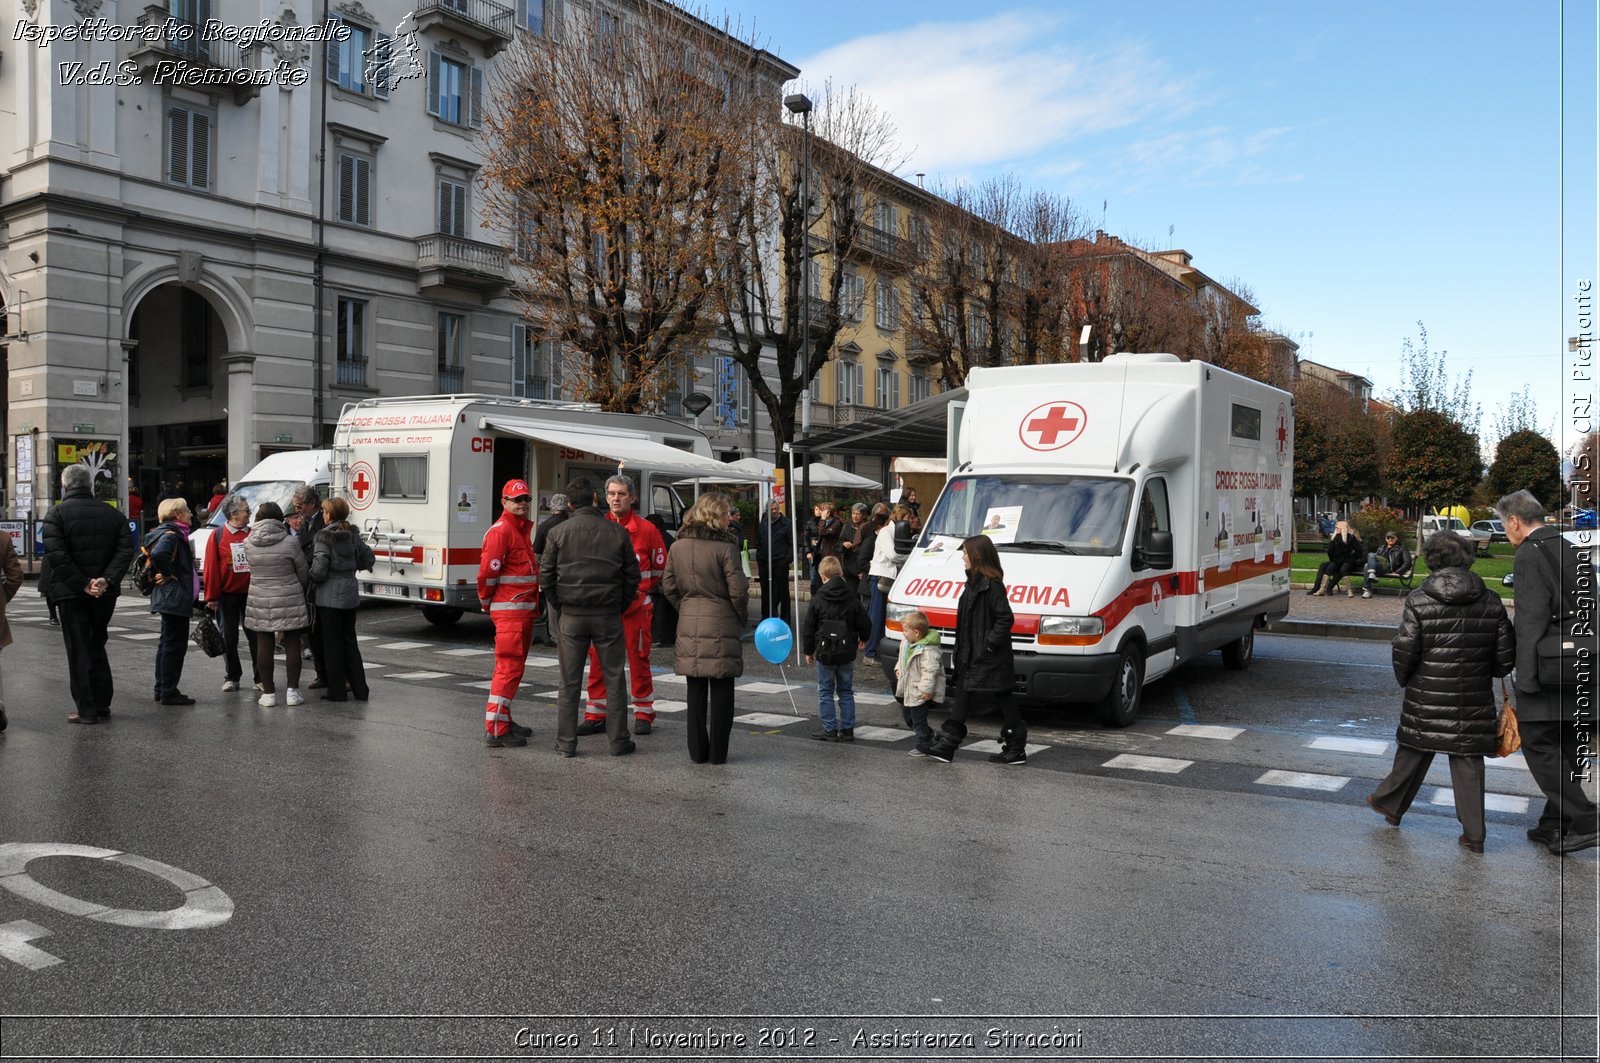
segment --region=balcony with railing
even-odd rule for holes
[[[490,0],[420,0],[413,9],[413,18],[418,29],[424,31],[436,25],[459,37],[465,37],[479,42],[483,46],[486,56],[491,58],[514,40],[515,13],[512,9]]]
[[[336,384],[343,386],[367,387],[367,366],[368,360],[364,357],[340,357],[336,364]]]
[[[247,64],[244,52],[236,42],[202,39],[203,25],[173,17],[165,5],[153,4],[146,7],[135,22],[145,33],[129,56],[145,82],[165,86],[230,90],[235,104],[242,104],[259,95],[262,72]]]
[[[906,239],[870,224],[862,223],[857,228],[855,238],[850,247],[850,253],[884,269],[903,270],[910,268],[916,260],[914,245]]]
[[[435,233],[417,238],[418,291],[422,295],[439,288],[463,289],[479,294],[486,303],[506,290],[509,284],[507,255],[505,249],[497,245],[478,242],[442,233]]]
[[[446,365],[437,367],[437,393],[442,394],[459,394],[464,392],[464,368],[460,366],[451,366]]]

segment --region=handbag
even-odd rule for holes
[[[223,654],[225,649],[223,637],[210,613],[203,611],[194,623],[191,638],[207,657],[214,658]]]
[[[1497,744],[1493,756],[1497,758],[1504,758],[1518,751],[1522,747],[1518,719],[1509,692],[1503,679],[1501,680],[1502,707],[1498,722]]]
[[[1600,650],[1592,613],[1582,614],[1572,606],[1569,595],[1557,605],[1562,612],[1551,617],[1552,630],[1535,642],[1537,677],[1541,686],[1555,688],[1566,687],[1579,689],[1592,688],[1595,681],[1595,671]],[[1533,545],[1552,573],[1552,587],[1561,590],[1560,571],[1556,560],[1545,554],[1539,542],[1534,541]],[[1557,542],[1565,546],[1565,541],[1558,538]]]

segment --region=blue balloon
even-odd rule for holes
[[[762,621],[754,633],[754,643],[761,656],[769,662],[775,664],[782,664],[792,652],[793,636],[789,626],[783,619],[772,617]]]

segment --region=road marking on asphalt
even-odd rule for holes
[[[1342,777],[1313,773],[1273,770],[1265,773],[1254,781],[1259,785],[1318,790],[1329,792],[1338,791],[1350,781],[1347,777]]]
[[[117,626],[110,626],[105,629],[109,633],[124,633],[133,629]]]
[[[1121,754],[1102,764],[1102,767],[1175,774],[1181,772],[1195,763],[1187,760],[1131,754]]]
[[[52,932],[27,920],[16,920],[0,926],[0,958],[9,960],[31,970],[39,970],[65,961],[26,942],[50,936]]]
[[[687,677],[668,672],[653,672],[653,682],[659,684],[665,683],[680,684],[686,684]]]
[[[654,710],[658,713],[673,713],[686,712],[688,707],[687,702],[672,700],[658,700],[654,702]]]
[[[451,677],[452,673],[431,671],[419,671],[415,672],[390,674],[385,678],[397,680],[411,680],[415,681],[428,680]]]
[[[1388,741],[1334,737],[1320,737],[1308,743],[1308,748],[1380,756],[1387,754],[1389,750]]]
[[[158,639],[161,637],[160,633],[137,633],[135,634],[129,634],[122,636],[126,639],[133,640],[147,640]]]
[[[754,682],[738,685],[740,692],[770,694],[775,693],[784,693],[789,689],[784,683]]]
[[[423,642],[399,642],[385,644],[377,648],[384,650],[398,651],[427,648],[434,644]]]
[[[857,726],[854,730],[854,734],[857,739],[878,742],[895,742],[912,737],[912,732],[897,728],[876,726]]]
[[[1000,752],[1002,747],[998,741],[986,738],[961,747],[965,750],[981,754],[987,754]],[[1039,753],[1051,748],[1047,745],[1027,743],[1024,751],[1030,756],[1035,756]]]
[[[495,652],[493,650],[473,648],[464,648],[439,651],[441,655],[460,657],[491,655]]]
[[[1295,663],[1304,663],[1334,666],[1342,669],[1349,668],[1362,668],[1389,671],[1393,670],[1391,664],[1372,664],[1319,659],[1284,657],[1258,652],[1254,655],[1259,659]]]
[[[544,668],[549,667],[555,667],[559,665],[559,660],[556,658],[537,656],[528,656],[526,659],[526,666]]]
[[[231,918],[235,907],[227,894],[207,881],[181,869],[140,856],[83,845],[44,843],[11,843],[0,845],[0,887],[22,898],[66,914],[125,927],[174,930],[199,929],[220,925]],[[31,878],[25,871],[30,861],[51,856],[69,856],[104,860],[140,870],[166,880],[185,894],[185,901],[179,908],[165,911],[115,909],[60,893]]]
[[[806,718],[797,716],[760,712],[754,712],[735,717],[734,722],[755,726],[780,727],[795,723],[803,722]]]
[[[481,681],[473,681],[459,684],[466,687],[482,690],[490,690],[493,684],[493,680],[485,680]]]
[[[861,704],[878,705],[884,705],[895,704],[897,699],[890,695],[854,691],[854,695],[856,701]]]
[[[1244,728],[1215,725],[1181,724],[1166,731],[1167,735],[1222,740],[1232,740],[1244,733]]]
[[[1484,802],[1486,810],[1521,814],[1529,811],[1530,800],[1525,797],[1486,792]],[[1429,803],[1436,806],[1455,808],[1453,788],[1437,788],[1433,794]]]
[[[366,634],[359,634],[356,641],[361,642],[375,641],[380,637],[378,636]]]

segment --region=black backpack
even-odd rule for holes
[[[838,665],[852,662],[855,658],[857,641],[846,620],[838,617],[828,617],[820,620],[818,627],[815,658],[823,664]]]
[[[132,563],[130,575],[135,588],[142,596],[149,597],[157,585],[156,579],[157,571],[150,550],[159,540],[162,535],[177,534],[167,529],[158,529],[150,534],[142,543]]]

